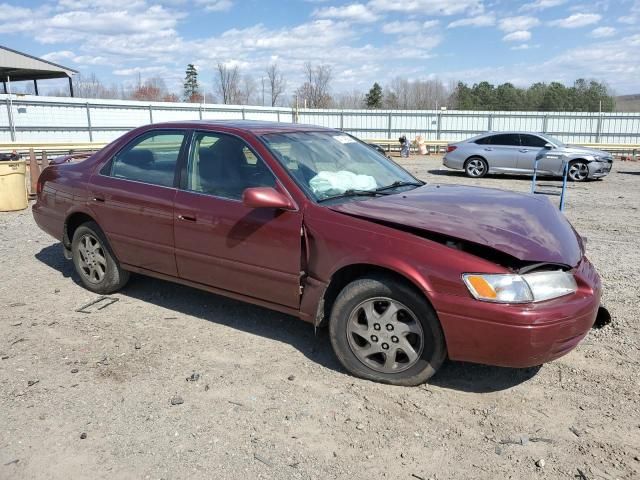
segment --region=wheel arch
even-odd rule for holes
[[[476,158],[483,160],[487,165],[488,168],[489,166],[488,160],[483,156],[478,154],[474,154],[469,156],[465,159],[465,160],[463,165],[465,169],[468,162],[473,159]]]
[[[69,214],[66,218],[64,223],[63,236],[63,244],[66,249],[70,249],[73,236],[77,228],[84,223],[92,221],[97,223],[94,217],[87,213],[83,211],[76,211]]]
[[[325,325],[329,318],[336,299],[345,286],[357,279],[367,276],[377,276],[391,278],[408,286],[424,298],[435,312],[435,309],[426,291],[424,283],[408,274],[388,267],[369,263],[352,263],[341,267],[333,272],[319,303],[316,318],[316,325]]]

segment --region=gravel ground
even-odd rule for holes
[[[0,215],[0,478],[85,478],[355,479],[566,478],[640,478],[640,331],[638,326],[640,269],[640,164],[617,162],[611,176],[602,181],[570,185],[566,213],[579,232],[588,237],[588,254],[602,275],[605,287],[604,302],[613,316],[613,324],[591,333],[573,353],[540,368],[519,370],[450,362],[426,385],[416,388],[390,387],[356,379],[345,373],[333,357],[325,330],[315,335],[312,327],[288,316],[166,282],[136,276],[112,305],[99,304],[82,313],[75,311],[97,297],[79,286],[70,262],[64,261],[60,245],[37,228],[29,211]],[[527,192],[530,180],[513,177],[493,177],[475,181],[441,169],[438,157],[415,157],[402,163],[420,177],[432,183],[466,183]]]

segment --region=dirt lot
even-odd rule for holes
[[[539,369],[515,370],[449,362],[429,384],[419,388],[388,387],[347,376],[335,360],[324,330],[314,337],[313,328],[288,316],[165,282],[138,277],[106,308],[90,307],[87,314],[75,310],[97,297],[79,286],[70,262],[64,260],[59,244],[36,227],[29,211],[0,215],[0,478],[162,478],[277,479],[388,478],[392,479],[533,478],[640,478],[640,288],[640,163],[617,163],[611,176],[603,181],[569,186],[567,214],[579,232],[588,237],[588,254],[604,278],[604,302],[613,315],[613,325],[591,333],[576,351]],[[523,191],[529,188],[529,179],[497,177],[474,181],[440,169],[439,158],[415,157],[402,163],[431,183],[467,183]],[[195,372],[200,378],[186,381]],[[184,402],[172,406],[178,396]]]

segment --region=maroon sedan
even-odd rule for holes
[[[40,177],[33,213],[38,226],[62,242],[66,258],[72,259],[83,284],[90,290],[104,295],[122,288],[132,272],[178,282],[294,315],[317,326],[327,322],[334,351],[348,372],[364,378],[399,385],[418,385],[434,374],[446,358],[504,366],[523,367],[539,365],[569,352],[589,332],[598,312],[601,290],[598,274],[585,256],[583,243],[568,221],[546,198],[476,187],[426,185],[364,143],[342,132],[310,126],[260,122],[205,122],[160,123],[135,129],[82,162],[60,162],[46,169]]]

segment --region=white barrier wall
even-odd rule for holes
[[[410,138],[420,135],[427,140],[457,141],[488,131],[504,131],[511,130],[545,132],[571,143],[619,143],[640,144],[640,113],[523,112],[374,110],[321,110],[301,109],[297,113],[293,108],[175,103],[0,95],[0,143],[15,142],[108,142],[135,127],[150,123],[181,120],[214,119],[241,119],[306,123],[341,129],[362,138],[397,138],[403,134]]]

